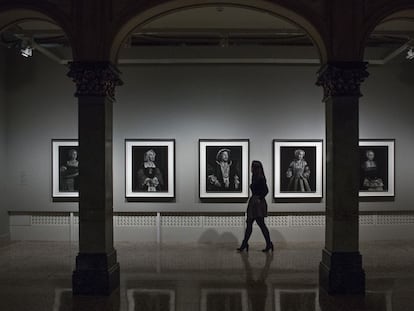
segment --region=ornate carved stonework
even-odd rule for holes
[[[76,84],[76,89],[75,96],[108,96],[114,99],[115,87],[123,84],[119,77],[120,71],[109,62],[72,62],[70,65],[70,70],[68,75]]]
[[[364,62],[336,62],[332,63],[328,63],[319,70],[318,77],[316,85],[324,87],[324,100],[329,97],[336,96],[355,96],[359,97],[362,96],[360,89],[360,85],[369,74],[366,69],[368,63]]]

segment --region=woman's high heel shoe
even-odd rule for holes
[[[268,252],[270,249],[273,253],[274,249],[274,247],[272,242],[268,245],[266,245],[266,248],[261,251],[264,252]]]
[[[242,252],[242,251],[246,250],[247,253],[249,249],[249,245],[247,244],[241,244],[243,245],[238,248],[237,249],[238,252]]]

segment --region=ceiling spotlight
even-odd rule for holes
[[[33,53],[33,39],[29,38],[22,38],[20,44],[20,52],[23,57],[31,57]]]
[[[406,59],[412,60],[413,58],[414,60],[414,54],[413,47],[412,48],[411,46],[407,52]]]
[[[22,56],[25,57],[31,57],[33,52],[33,48],[30,46],[25,47],[27,48],[22,48],[20,51]]]

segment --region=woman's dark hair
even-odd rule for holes
[[[252,162],[252,178],[264,177],[265,178],[263,167],[262,163],[260,161],[254,160]]]

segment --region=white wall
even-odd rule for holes
[[[114,105],[114,175],[114,210],[120,212],[243,212],[247,206],[243,203],[201,203],[198,198],[198,138],[250,138],[250,159],[263,160],[270,187],[272,183],[272,142],[273,138],[288,139],[325,139],[324,105],[321,101],[323,90],[315,86],[317,66],[243,65],[139,65],[120,67],[125,85],[116,89],[117,101]],[[77,203],[51,202],[51,138],[75,138],[77,134],[77,109],[73,83],[66,76],[68,69],[36,54],[31,60],[16,56],[9,58],[8,93],[8,163],[7,170],[9,186],[7,211],[77,211]],[[409,77],[413,64],[369,68],[371,75],[363,85],[360,114],[360,134],[362,138],[396,138],[396,200],[381,202],[361,202],[361,211],[387,211],[412,210],[411,180],[414,173],[411,157],[414,152],[414,146],[411,139],[414,129],[410,119],[414,110],[411,103],[414,93]],[[176,138],[176,201],[160,203],[125,202],[124,143],[125,138]],[[324,211],[324,201],[317,203],[273,203],[269,194],[268,200],[270,212],[311,211]],[[293,237],[288,231],[284,237],[287,241]]]
[[[414,112],[414,92],[413,83],[414,61],[404,61],[404,64],[390,64],[383,67],[372,66],[368,68],[370,75],[362,86],[362,90],[363,96],[360,101],[360,138],[391,138],[396,139],[395,144],[395,167],[396,171],[395,176],[395,201],[381,202],[365,202],[360,205],[362,210],[413,210],[412,200],[413,202],[412,182],[414,174],[414,163],[412,159],[414,152],[414,146],[413,142],[414,132],[413,114]]]
[[[245,204],[234,204],[200,203],[198,185],[198,139],[228,138],[250,138],[250,158],[263,161],[268,181],[272,185],[272,140],[276,138],[285,139],[324,139],[324,106],[320,99],[322,94],[320,89],[314,85],[316,67],[243,65],[182,65],[156,66],[120,67],[125,85],[117,89],[118,102],[114,108],[114,205],[117,211],[127,210],[198,211],[245,211]],[[126,203],[124,197],[124,138],[176,138],[177,196],[176,203]],[[323,203],[307,204],[270,204],[270,211],[324,210]],[[271,203],[271,194],[267,199]],[[302,88],[299,92],[297,84]]]
[[[51,138],[77,138],[77,103],[73,95],[75,90],[74,85],[66,75],[68,71],[67,67],[57,64],[35,52],[33,58],[23,58],[17,53],[12,53],[8,60],[9,69],[7,93],[8,97],[9,125],[8,139],[9,161],[8,171],[9,193],[9,210],[31,211],[42,210],[56,211],[75,210],[77,204],[69,203],[53,203],[51,199]]]
[[[0,176],[0,237],[7,235],[9,231],[8,219],[7,210],[8,205],[7,202],[6,188],[7,172],[7,140],[6,136],[7,128],[7,119],[6,96],[6,82],[5,78],[6,74],[6,51],[4,47],[0,47],[0,68],[3,68],[0,71],[0,163],[2,163],[2,168]]]

